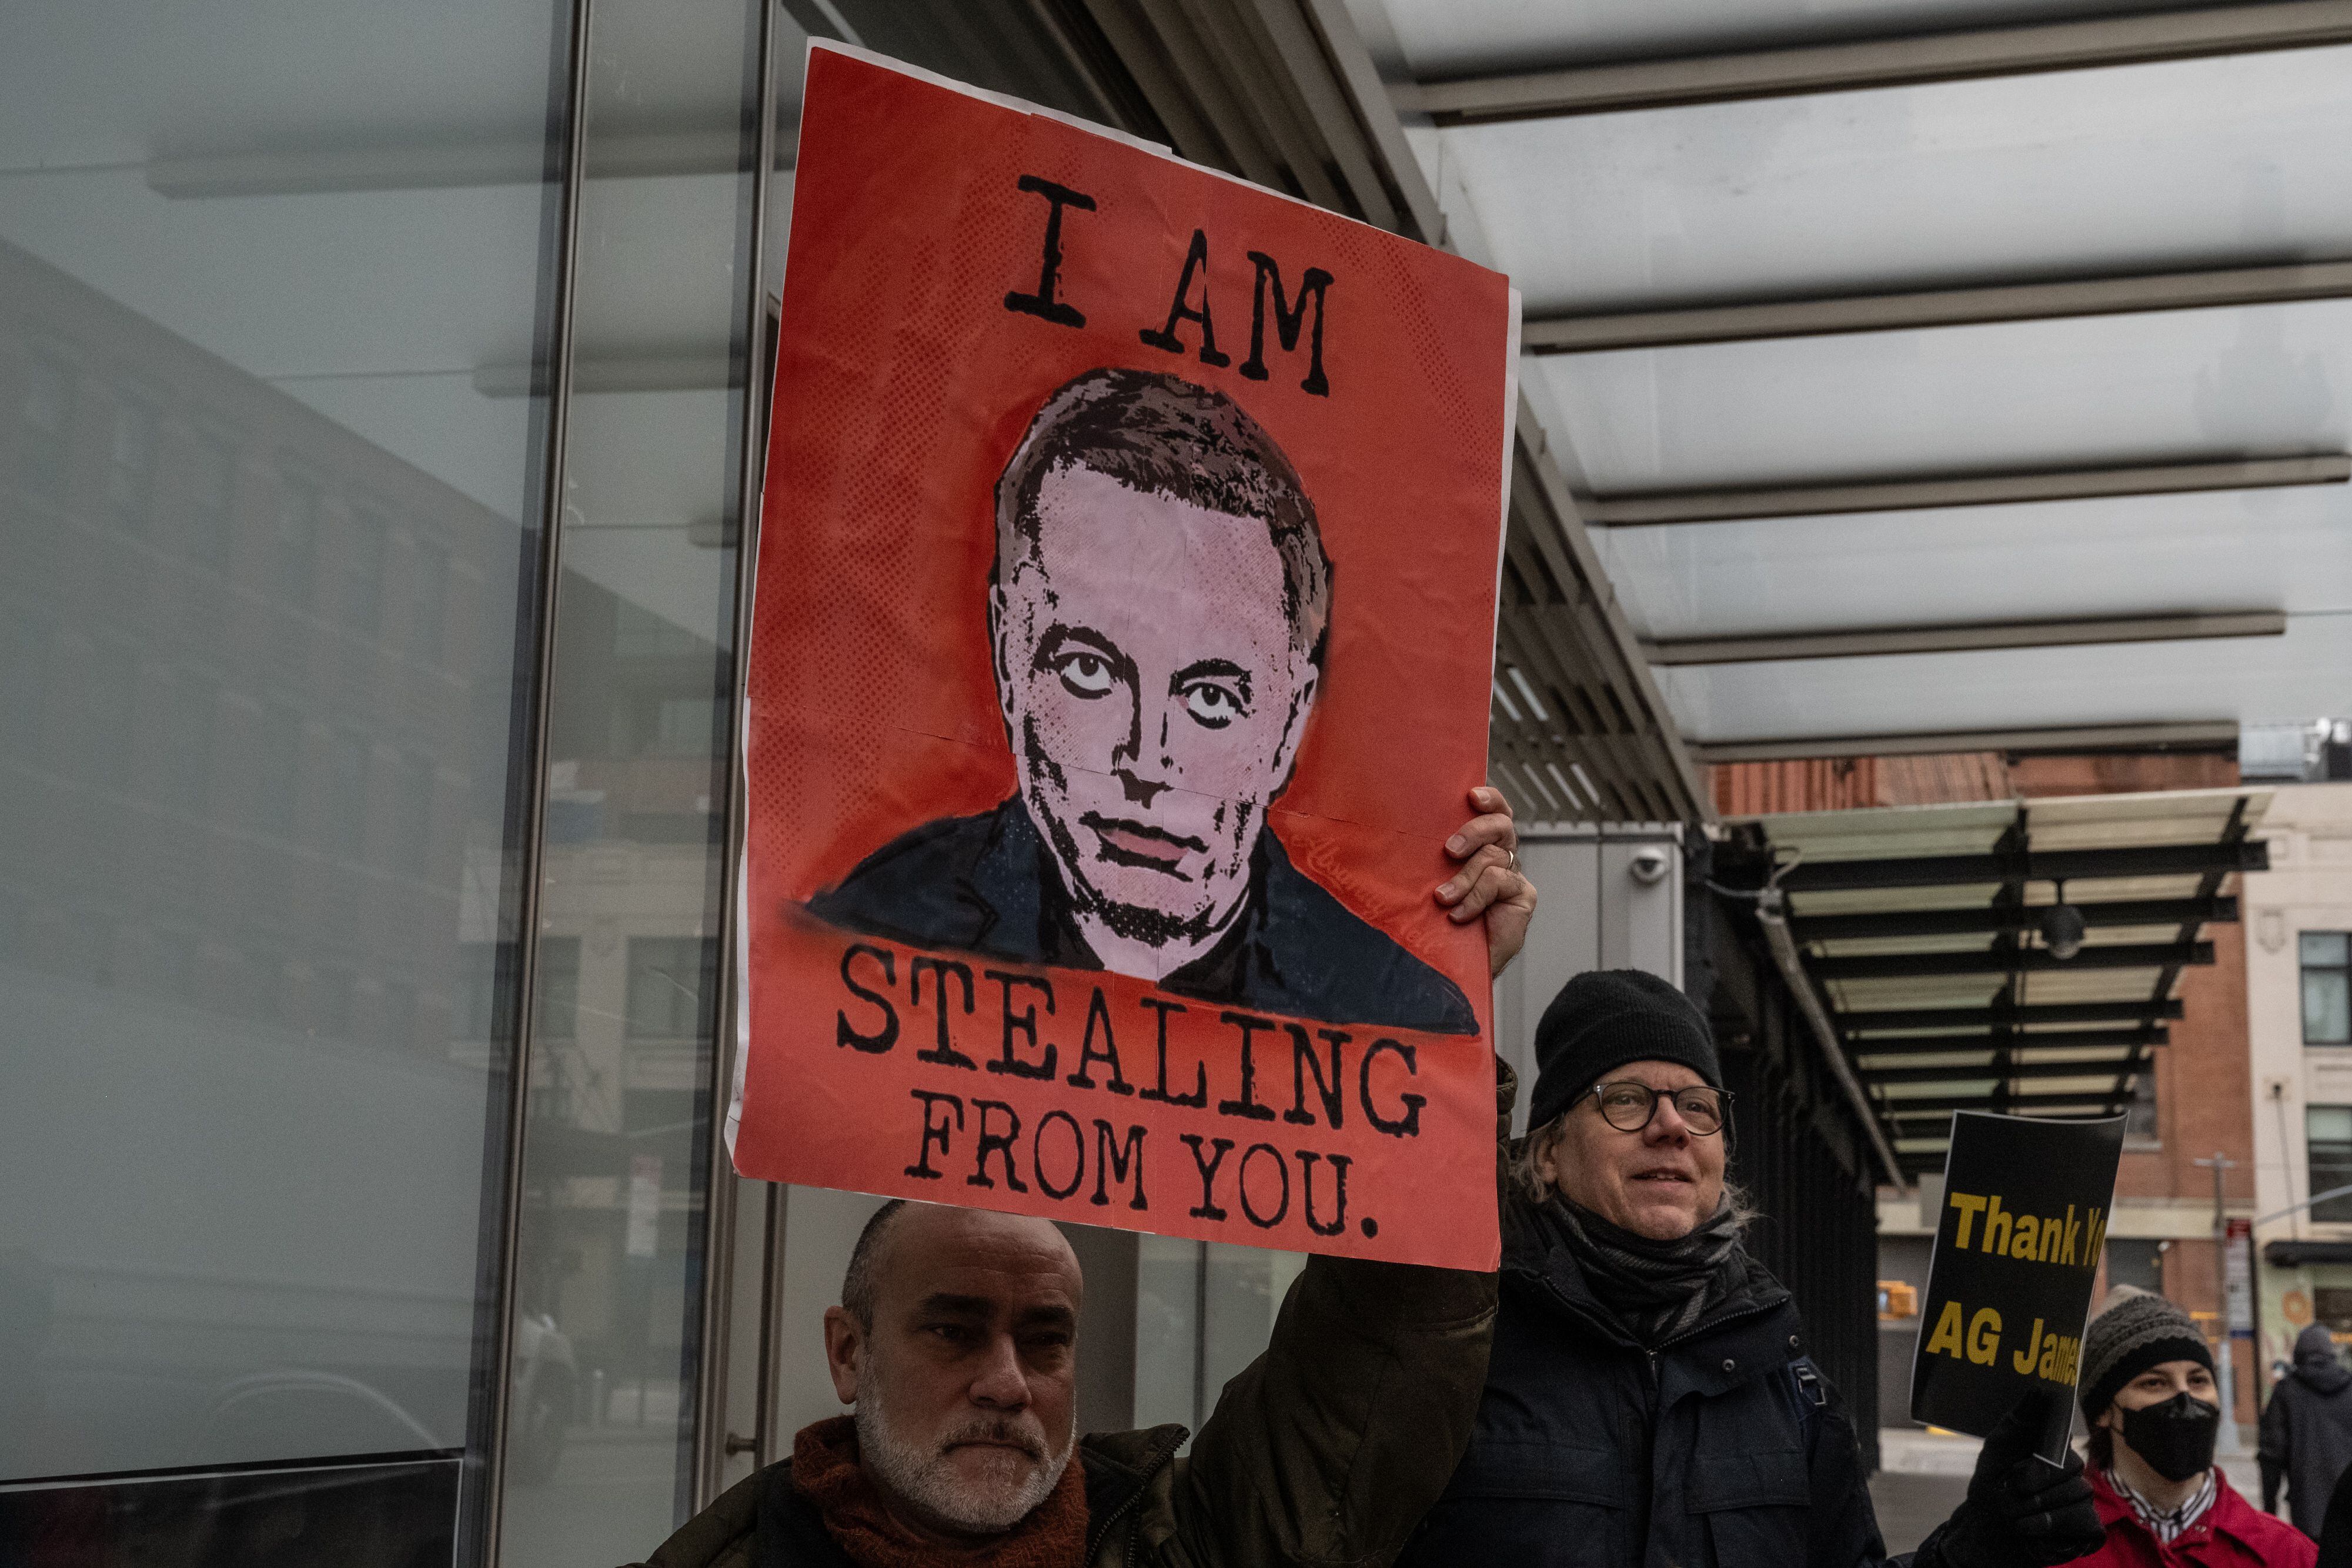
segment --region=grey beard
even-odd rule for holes
[[[1076,1415],[1056,1450],[1032,1415],[1025,1423],[1011,1418],[973,1417],[929,1447],[900,1437],[885,1413],[886,1391],[874,1375],[877,1361],[868,1359],[866,1382],[872,1396],[861,1396],[854,1406],[853,1417],[862,1462],[872,1466],[890,1493],[909,1502],[937,1524],[960,1533],[981,1536],[1004,1534],[1042,1504],[1058,1483],[1075,1448]],[[946,1445],[982,1437],[1005,1437],[1032,1443],[1039,1457],[1024,1481],[976,1491],[953,1478],[946,1466]]]

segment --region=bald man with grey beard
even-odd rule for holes
[[[1232,1568],[1292,1563],[1390,1563],[1444,1486],[1466,1442],[1486,1367],[1496,1298],[1495,1275],[1324,1256],[1310,1258],[1282,1304],[1265,1353],[1230,1383],[1185,1458],[1183,1426],[1076,1437],[1075,1389],[1085,1280],[1061,1232],[1044,1219],[899,1201],[883,1206],[862,1233],[824,1329],[827,1373],[851,1415],[816,1422],[797,1434],[793,1456],[741,1481],[686,1524],[647,1561],[656,1568]],[[1478,813],[1447,845],[1462,867],[1433,896],[1456,922],[1483,921],[1496,972],[1522,946],[1536,892],[1517,869],[1512,815],[1499,792],[1482,786],[1470,796]],[[1498,1146],[1516,1087],[1498,1061]]]

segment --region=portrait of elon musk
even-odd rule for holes
[[[1294,865],[1268,822],[1268,808],[1286,786],[1322,684],[1334,581],[1313,506],[1290,462],[1265,431],[1230,397],[1167,374],[1098,368],[1063,384],[1045,400],[1002,473],[995,490],[995,549],[988,604],[995,693],[1016,768],[1016,791],[990,812],[930,821],[883,845],[808,907],[833,925],[922,946],[1140,977],[1171,993],[1330,1023],[1474,1034],[1475,1017],[1461,988],[1355,914]]]

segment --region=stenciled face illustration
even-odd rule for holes
[[[996,683],[1026,805],[1051,848],[1074,904],[1125,940],[1151,945],[1201,941],[1230,919],[1246,894],[1253,852],[1270,801],[1286,783],[1318,685],[1309,656],[1293,645],[1282,563],[1264,522],[1137,490],[1089,468],[1061,466],[1045,476],[1036,494],[1034,542],[999,584],[992,606]]]

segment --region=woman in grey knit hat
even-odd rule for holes
[[[2317,1546],[2306,1534],[2246,1503],[2212,1460],[2221,1416],[2210,1349],[2188,1312],[2161,1296],[2121,1286],[2084,1333],[2079,1397],[2091,1429],[2089,1475],[2106,1543],[2084,1564],[2116,1568],[2313,1568]]]

